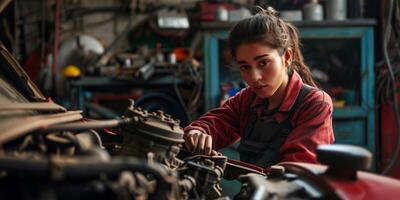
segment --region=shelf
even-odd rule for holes
[[[356,27],[373,26],[377,24],[376,20],[374,19],[347,19],[349,20],[337,21],[330,20],[318,21],[299,21],[289,22],[299,28],[304,27]],[[200,24],[201,29],[211,30],[216,29],[214,30],[223,29],[229,29],[233,27],[237,22],[230,22],[215,21],[211,22],[204,22]]]
[[[360,108],[362,107],[349,106],[348,107],[338,108],[334,108],[333,113],[333,118],[336,119],[352,119],[367,118],[369,113],[368,112],[367,110]]]
[[[174,78],[170,76],[162,76],[158,77],[155,77],[148,80],[137,79],[133,78],[118,78],[108,77],[83,77],[80,79],[71,82],[71,86],[74,87],[92,88],[103,87],[107,87],[130,86],[153,87],[155,86],[170,85],[174,84]],[[180,79],[175,80],[178,84],[182,84],[184,82]]]

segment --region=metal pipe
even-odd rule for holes
[[[65,113],[66,109],[65,108],[57,104],[48,102],[34,102],[30,103],[16,103],[0,104],[0,110],[27,110],[46,111],[64,111]]]
[[[76,122],[69,123],[65,124],[57,124],[47,127],[47,128],[43,130],[47,132],[58,131],[75,131],[93,129],[99,129],[116,127],[130,122],[130,119],[126,118],[125,119],[115,120],[103,120]]]
[[[74,121],[82,119],[81,111],[70,111],[63,113],[51,114],[32,116],[26,117],[19,119],[7,121],[7,123],[4,123],[0,129],[0,145],[22,136],[32,131],[39,130],[43,127],[50,126],[54,124],[63,123]]]

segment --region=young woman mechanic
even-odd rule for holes
[[[238,150],[241,161],[265,167],[284,161],[317,162],[315,152],[318,144],[329,144],[335,142],[332,127],[332,101],[328,94],[317,88],[312,79],[310,71],[304,63],[302,54],[299,47],[299,40],[297,30],[294,26],[282,20],[271,7],[249,18],[244,19],[237,23],[231,31],[229,37],[229,42],[231,53],[240,71],[242,77],[249,86],[229,99],[219,108],[211,110],[185,128],[185,144],[190,152],[209,155],[216,153],[211,149],[218,149],[226,147],[240,140]]]

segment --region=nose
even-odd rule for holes
[[[260,70],[256,68],[255,68],[252,70],[251,71],[250,77],[252,82],[258,82],[262,79],[262,75]]]

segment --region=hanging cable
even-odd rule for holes
[[[180,103],[189,122],[191,121],[191,117],[188,111],[187,105],[186,105],[184,101],[181,93],[178,86],[178,74],[174,73],[173,78],[173,86],[174,90],[179,102]]]
[[[52,85],[53,85],[51,90],[53,95],[56,94],[56,69],[58,62],[58,49],[60,41],[60,28],[61,8],[62,0],[56,0],[56,2],[54,14],[54,30],[53,49],[53,59],[51,67],[51,79]]]
[[[389,5],[389,11],[385,30],[383,38],[383,47],[384,59],[387,65],[388,70],[390,78],[392,88],[392,92],[393,104],[392,104],[395,115],[397,134],[397,142],[395,147],[394,152],[389,162],[389,163],[382,172],[384,174],[388,174],[393,168],[399,156],[400,150],[400,122],[399,109],[397,95],[397,89],[396,80],[391,63],[389,56],[388,49],[388,44],[390,40],[392,30],[391,28],[391,24],[394,6],[394,1],[390,0]]]

